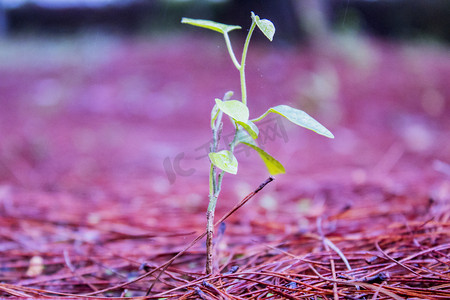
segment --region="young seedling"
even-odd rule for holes
[[[278,114],[295,124],[329,138],[334,138],[332,133],[305,112],[285,105],[280,105],[270,108],[258,118],[249,119],[249,110],[247,106],[247,95],[245,73],[246,58],[251,37],[257,26],[271,42],[275,32],[275,27],[271,21],[263,19],[251,12],[252,22],[245,41],[240,62],[236,59],[228,33],[242,27],[232,25],[228,25],[207,20],[182,18],[182,23],[209,29],[223,34],[229,55],[240,76],[241,94],[241,100],[233,100],[233,92],[228,91],[222,99],[216,98],[211,114],[211,126],[213,138],[210,147],[209,157],[210,161],[209,184],[209,203],[207,211],[206,240],[207,257],[206,262],[206,273],[211,274],[213,270],[213,238],[214,216],[216,205],[221,189],[224,173],[236,174],[238,170],[238,162],[233,153],[238,144],[246,145],[257,152],[262,159],[271,175],[285,173],[285,169],[282,164],[258,146],[256,142],[259,132],[256,123],[262,120],[270,113]],[[219,141],[221,136],[223,125],[222,119],[224,114],[228,116],[235,129],[234,137],[227,149],[219,150]]]

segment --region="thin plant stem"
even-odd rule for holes
[[[212,162],[210,167],[209,182],[209,202],[207,211],[206,216],[207,221],[206,228],[206,253],[207,257],[206,262],[206,274],[211,274],[213,270],[212,271],[213,261],[213,243],[214,221],[215,208],[217,203],[218,196],[220,192],[221,185],[223,176],[223,170],[216,178],[216,168]],[[212,142],[210,146],[210,152],[212,153],[217,151],[223,124],[222,122],[223,112],[219,111],[216,121],[214,123],[213,134],[213,138]]]
[[[213,223],[214,225],[214,216],[215,210],[210,210],[208,209],[206,216],[207,216],[206,237],[206,265],[205,270],[207,275],[209,275],[213,273],[213,236],[214,228]],[[217,200],[217,198],[210,200],[210,205],[213,201],[214,202],[214,206],[215,208],[215,203]]]
[[[216,184],[215,179],[214,173],[215,174],[214,166],[211,162],[210,170],[209,181],[209,192],[210,198],[215,192],[215,188]],[[211,198],[210,201],[211,203]],[[209,205],[211,205],[210,203]],[[209,208],[208,209],[209,211]]]
[[[244,47],[241,60],[240,69],[239,67],[240,75],[241,93],[241,97],[243,104],[247,105],[247,94],[246,90],[245,69],[245,65],[249,44],[250,40],[253,32],[256,26],[256,22],[253,20],[245,41]]]
[[[237,137],[238,137],[237,133],[239,129],[238,124],[235,124],[236,128],[235,130],[235,134],[233,139],[231,143],[229,145],[230,149],[230,153],[231,151],[233,154],[236,145],[237,143]]]
[[[233,63],[238,70],[242,69],[241,68],[241,66],[237,60],[232,47],[228,34],[228,32],[224,32],[224,38],[226,43],[227,49],[231,58]]]
[[[222,181],[225,172],[223,171],[216,175],[216,167],[211,163],[209,178],[209,202],[206,217],[207,221],[206,230],[206,275],[212,274],[213,270],[213,245],[214,223],[214,215],[218,197],[220,193]],[[241,94],[242,102],[246,105],[247,101],[245,73],[245,63],[250,40],[256,25],[255,21],[253,20],[245,42],[241,60],[241,64],[237,61],[227,32],[224,33],[224,37],[231,60],[240,73]],[[223,112],[221,110],[214,124],[213,133],[213,140],[210,147],[210,152],[212,153],[216,152],[220,138],[221,133]],[[231,154],[232,152],[233,154],[236,143],[238,129],[238,125],[236,123],[236,130],[233,141],[229,145]],[[224,98],[225,101],[226,96]]]

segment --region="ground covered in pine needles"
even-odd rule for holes
[[[215,274],[204,276],[205,240],[191,243],[204,232],[208,187],[207,147],[210,140],[209,117],[214,99],[233,89],[239,97],[238,75],[231,64],[221,39],[188,38],[119,38],[94,35],[65,39],[17,38],[0,43],[0,296],[7,298],[112,298],[143,297],[157,299],[450,299],[450,61],[448,48],[418,44],[399,44],[342,36],[306,47],[277,47],[261,43],[250,46],[247,74],[251,117],[260,116],[268,107],[283,103],[305,110],[332,131],[336,138],[332,141],[273,117],[261,125],[260,145],[285,165],[287,172],[271,182],[258,156],[238,147],[239,175],[225,177],[215,219],[227,218],[215,228]],[[225,126],[223,144],[232,131]]]

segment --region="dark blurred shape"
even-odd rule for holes
[[[450,42],[450,0],[379,0],[375,1],[363,0],[349,0],[347,1],[330,1],[331,9],[333,13],[332,18],[334,25],[338,27],[344,27],[348,24],[350,26],[357,24],[365,32],[379,36],[390,38],[415,38],[429,36]]]
[[[450,0],[280,0],[275,1],[253,0],[187,0],[183,1],[169,0],[99,0],[90,2],[70,0],[52,3],[71,3],[71,5],[59,5],[55,6],[43,5],[41,0],[17,1],[23,5],[5,5],[10,2],[0,1],[0,34],[13,34],[22,32],[63,34],[74,33],[88,29],[98,28],[113,32],[142,33],[157,31],[172,32],[181,28],[180,23],[181,16],[208,19],[229,24],[241,25],[244,30],[232,34],[245,37],[247,28],[250,24],[250,12],[253,11],[261,17],[269,19],[275,24],[277,31],[274,43],[294,43],[326,38],[332,28],[352,28],[366,33],[389,38],[420,38],[429,36],[450,42]],[[262,38],[262,35],[255,34],[255,39]]]
[[[8,30],[8,26],[6,17],[6,13],[4,7],[3,7],[0,2],[0,37],[6,35],[6,34]]]
[[[80,1],[77,6],[72,2],[68,2],[62,1],[53,5],[43,5],[47,2],[31,1],[16,7],[5,8],[5,28],[7,28],[9,33],[27,32],[34,33],[70,34],[83,30],[94,28],[98,28],[114,32],[123,32],[130,33],[138,31],[144,26],[149,13],[152,9],[155,1],[126,0],[121,2],[117,1],[105,5],[97,4],[93,1],[89,6]]]

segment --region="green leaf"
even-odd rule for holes
[[[224,150],[214,153],[209,153],[209,157],[212,163],[212,164],[226,172],[233,174],[237,174],[238,166],[238,162],[236,158],[230,151],[226,150]]]
[[[224,24],[208,20],[196,19],[186,18],[182,18],[181,23],[209,29],[215,31],[222,33],[222,34],[227,33],[233,30],[237,29],[241,29],[241,26],[231,25]]]
[[[271,175],[283,174],[285,173],[285,169],[283,165],[270,155],[266,152],[257,146],[253,144],[241,141],[242,144],[246,145],[251,148],[258,152],[258,153],[262,159]]]
[[[217,105],[219,108],[221,110],[236,121],[239,122],[247,123],[249,119],[249,111],[247,106],[240,101],[236,100],[223,101],[217,98],[215,100]]]
[[[238,121],[237,123],[243,127],[249,134],[253,139],[255,139],[257,138],[259,134],[259,130],[258,127],[251,121],[249,119],[246,123]]]
[[[286,118],[293,123],[300,126],[313,131],[321,135],[325,136],[329,138],[334,138],[334,135],[326,128],[313,118],[303,111],[291,107],[286,105],[278,105],[267,110],[264,114],[257,118],[252,120],[254,122],[260,121],[270,113],[276,113]]]
[[[254,21],[258,27],[269,40],[272,41],[275,33],[275,27],[273,23],[270,20],[266,19],[260,19],[260,17],[252,12],[251,11],[251,16]]]

